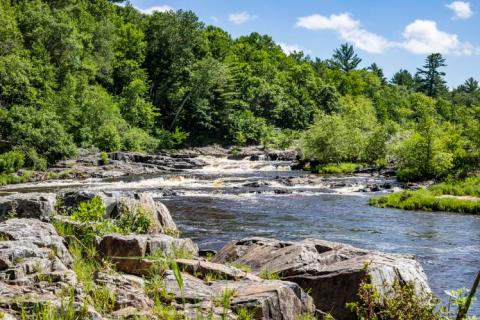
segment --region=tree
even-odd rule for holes
[[[380,80],[381,80],[382,84],[385,84],[386,82],[386,78],[385,78],[383,70],[375,63],[373,63],[366,69],[372,71],[373,73],[377,75]]]
[[[332,59],[333,65],[337,67],[344,72],[348,72],[357,68],[362,59],[358,57],[354,50],[353,46],[346,43],[340,46],[340,48],[335,49]]]
[[[440,53],[434,53],[426,57],[425,63],[422,69],[417,67],[416,79],[417,77],[417,85],[420,92],[422,92],[431,97],[436,97],[448,90],[445,85],[446,81],[442,78],[445,76],[445,72],[438,71],[440,68],[447,66],[444,59]]]
[[[400,69],[399,71],[394,74],[391,80],[391,83],[398,85],[403,86],[410,88],[412,88],[414,84],[414,80],[412,75],[408,70]]]
[[[473,78],[471,77],[465,81],[464,84],[460,85],[457,89],[457,90],[462,91],[468,94],[471,94],[476,93],[480,91],[479,82]]]

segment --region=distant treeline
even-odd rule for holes
[[[460,174],[474,170],[479,160],[480,132],[480,93],[478,82],[471,78],[451,91],[446,87],[442,70],[446,60],[439,54],[431,54],[414,75],[401,69],[388,81],[375,63],[365,69],[357,69],[361,60],[349,44],[342,45],[329,60],[312,59],[301,52],[286,55],[271,37],[255,33],[235,39],[222,29],[204,24],[190,11],[160,12],[145,16],[129,4],[123,7],[106,0],[0,0],[0,153],[0,171],[11,172],[23,166],[41,169],[61,158],[73,156],[78,148],[98,147],[102,151],[127,150],[148,152],[188,145],[203,145],[213,143],[242,145],[259,144],[284,147],[296,144],[306,158],[323,163],[360,162],[382,166],[393,162],[400,168],[399,176],[408,179],[441,177],[451,173]]]

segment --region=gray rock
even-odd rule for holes
[[[120,192],[112,192],[106,193],[101,191],[79,190],[81,191],[76,191],[61,193],[58,198],[61,206],[67,213],[71,213],[77,209],[81,202],[91,201],[94,197],[100,197],[106,210],[105,216],[109,217],[117,215],[117,207],[118,201],[121,196]]]
[[[182,274],[184,289],[180,289],[172,271],[167,271],[165,278],[165,288],[168,293],[173,295],[178,303],[186,302],[192,310],[200,310],[208,312],[213,310],[214,317],[222,314],[221,302],[225,291],[229,290],[233,292],[230,302],[231,309],[235,311],[241,308],[245,308],[255,313],[255,319],[259,319],[292,320],[297,319],[302,315],[308,314],[312,315],[315,310],[312,300],[297,284],[290,282],[274,280],[266,280],[256,281],[245,279],[235,281],[229,280],[214,281],[210,286],[199,279],[185,273]],[[234,314],[229,312],[227,318],[235,318]]]
[[[154,219],[154,226],[152,226],[152,233],[161,233],[174,234],[178,233],[177,227],[173,220],[167,207],[162,203],[154,200],[150,193],[135,193],[133,198],[126,198],[124,197],[120,199],[120,202],[127,210],[132,211],[136,210],[136,208],[142,208],[148,210],[153,213]]]
[[[129,235],[110,234],[105,236],[98,242],[97,247],[102,256],[107,258],[116,264],[117,270],[131,274],[142,275],[149,274],[155,262],[147,258],[151,255],[161,253],[167,255],[172,255],[174,251],[179,249],[187,251],[194,255],[198,255],[198,247],[189,239],[181,239],[162,234],[142,235],[133,234]]]
[[[8,195],[0,198],[0,220],[8,218],[10,215],[18,218],[34,218],[48,221],[54,212],[55,208],[56,195],[52,193],[33,193],[23,194],[19,193],[19,194]]]
[[[219,251],[212,261],[218,263],[224,263],[231,262],[249,265],[255,275],[265,271],[279,273],[282,279],[294,282],[310,292],[318,309],[329,312],[337,319],[352,319],[352,314],[344,308],[346,303],[357,301],[357,292],[362,281],[366,281],[369,274],[372,284],[384,295],[390,292],[395,281],[402,283],[409,281],[415,281],[418,291],[430,292],[425,273],[419,263],[415,261],[413,257],[375,252],[369,251],[338,243],[312,239],[296,242],[281,241],[263,238],[248,238],[238,241],[232,241]]]
[[[142,208],[148,210],[153,214],[154,220],[154,224],[151,229],[152,233],[163,233],[174,234],[178,233],[178,229],[171,216],[169,211],[163,203],[154,200],[150,193],[131,193],[109,192],[83,190],[63,193],[59,197],[62,206],[67,213],[73,212],[79,205],[82,202],[91,200],[97,196],[101,198],[106,210],[105,217],[118,218],[124,212],[136,212],[137,208]]]
[[[75,273],[69,269],[72,259],[63,243],[63,239],[57,235],[52,225],[34,219],[11,219],[0,223],[0,234],[3,238],[0,242],[0,307],[18,306],[18,301],[22,301],[23,304],[48,302],[54,305],[60,305],[60,294],[66,287],[77,287],[77,279]]]
[[[176,261],[179,267],[185,272],[196,275],[198,277],[204,278],[208,275],[212,275],[218,279],[231,280],[235,280],[246,279],[254,281],[261,281],[261,278],[252,274],[243,271],[235,267],[229,266],[222,264],[214,263],[202,260],[184,259],[177,259]]]
[[[145,294],[145,288],[144,279],[136,276],[124,274],[109,274],[102,272],[97,272],[94,276],[94,280],[96,284],[110,289],[115,296],[115,304],[114,309],[117,310],[129,307],[134,307],[136,312],[150,309],[153,305],[153,301]]]

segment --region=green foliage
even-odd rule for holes
[[[122,140],[123,149],[126,150],[140,152],[153,152],[157,149],[159,142],[158,140],[151,136],[145,131],[139,128],[129,128],[123,135]]]
[[[280,274],[275,272],[273,272],[270,270],[265,268],[263,269],[262,269],[259,275],[260,278],[267,280],[280,280]]]
[[[353,46],[347,43],[340,45],[340,48],[336,49],[334,52],[332,61],[334,65],[343,71],[348,72],[355,69],[362,60],[355,54]]]
[[[469,199],[450,197],[441,197],[427,190],[423,190],[397,192],[386,196],[370,198],[369,203],[372,205],[380,207],[392,207],[407,210],[440,211],[442,211],[475,214],[480,214],[480,200],[476,199]]]
[[[100,157],[100,163],[103,165],[108,165],[109,163],[109,158],[107,153],[105,152],[101,152]]]
[[[323,164],[349,162],[399,166],[399,177],[406,180],[443,179],[449,174],[459,177],[478,170],[480,151],[480,91],[477,80],[471,78],[449,92],[443,81],[445,60],[438,52],[428,56],[424,65],[414,77],[406,70],[400,70],[387,84],[380,68],[373,61],[367,69],[357,69],[361,60],[351,45],[344,44],[334,52],[331,60],[312,59],[301,52],[286,55],[270,36],[253,33],[235,39],[219,27],[205,26],[192,11],[169,11],[145,15],[130,5],[120,7],[107,0],[85,1],[38,1],[0,1],[0,153],[18,151],[24,154],[24,166],[41,170],[61,159],[73,156],[77,147],[88,148],[95,146],[104,151],[127,150],[145,152],[214,143],[246,145],[253,144],[284,148],[298,145],[305,157]]]
[[[418,68],[415,78],[417,85],[422,92],[431,97],[436,97],[446,92],[447,90],[445,84],[446,83],[444,79],[445,73],[440,71],[439,72],[439,68],[446,66],[445,60],[440,53],[433,53],[428,56],[425,61],[424,69]]]
[[[453,212],[479,214],[480,208],[480,176],[476,175],[459,181],[451,181],[432,185],[425,189],[421,189],[416,191],[403,191],[380,197],[375,197],[370,199],[370,204],[375,206],[384,207],[393,207],[408,210],[445,211]]]
[[[442,305],[439,299],[430,293],[419,293],[416,289],[414,282],[401,283],[397,282],[394,283],[392,292],[386,296],[381,297],[376,287],[365,279],[360,286],[358,294],[358,302],[347,303],[347,308],[351,310],[359,320],[394,320],[398,319],[413,320],[450,320],[457,319],[455,309],[461,309],[465,304],[467,295],[465,290],[459,290],[447,292],[451,298],[448,305]],[[470,320],[474,320],[477,318],[467,316],[459,319]]]
[[[115,221],[115,225],[124,233],[138,233],[143,234],[152,232],[155,225],[155,221],[154,214],[151,209],[140,206],[136,206],[125,203],[119,202],[119,218]]]
[[[54,113],[47,111],[41,112],[31,107],[15,106],[8,110],[0,109],[0,135],[9,142],[9,144],[16,147],[17,149],[26,151],[26,165],[34,165],[34,160],[29,157],[30,154],[40,155],[50,163],[53,163],[55,160],[73,156],[76,151],[75,147],[71,138],[65,131],[58,118]]]
[[[357,170],[362,168],[362,164],[352,163],[341,163],[337,164],[333,164],[319,165],[315,167],[313,171],[318,173],[329,174],[334,174],[351,173],[355,172]]]
[[[19,151],[14,150],[3,154],[0,154],[0,174],[17,172],[16,171],[23,167],[25,161],[25,157],[23,153]]]
[[[107,123],[99,128],[95,139],[97,147],[101,149],[109,152],[113,151],[117,151],[121,149],[122,145],[121,137],[119,132],[116,126],[112,123]]]
[[[159,129],[157,130],[156,135],[158,137],[159,143],[158,141],[159,147],[159,148],[164,149],[171,149],[181,147],[189,136],[190,135],[188,132],[182,131],[177,127],[176,127],[175,131],[171,132],[163,129]]]

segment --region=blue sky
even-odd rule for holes
[[[254,31],[272,36],[276,42],[282,44],[285,51],[301,49],[312,57],[329,58],[335,48],[344,42],[352,42],[363,60],[362,66],[369,66],[373,61],[383,68],[388,78],[401,67],[413,72],[422,65],[426,54],[433,52],[441,52],[447,59],[447,81],[450,86],[457,86],[470,76],[480,80],[480,0],[447,1],[439,0],[398,0],[394,1],[364,0],[130,0],[131,4],[148,13],[154,10],[181,9],[194,11],[204,23],[220,26],[234,37],[248,34]]]

